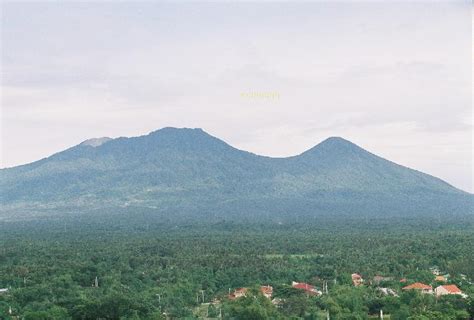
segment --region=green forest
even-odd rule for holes
[[[0,319],[193,319],[197,318],[234,319],[361,319],[379,319],[381,309],[385,319],[469,319],[474,317],[474,228],[469,219],[458,224],[444,225],[442,221],[419,220],[379,221],[374,220],[300,223],[286,224],[241,224],[223,221],[199,225],[170,225],[117,222],[109,224],[58,219],[45,222],[3,222],[0,226],[0,288],[8,289],[0,294]],[[436,267],[446,278],[446,283],[455,285],[467,296],[422,294],[416,290],[401,290],[404,286],[419,282],[435,287],[444,284],[436,280],[432,270]],[[324,293],[313,296],[292,286],[293,281],[311,284]],[[229,293],[240,287],[248,288],[247,295],[232,300],[228,298]],[[274,287],[271,299],[263,296],[259,289],[263,285]],[[354,272],[360,274],[365,281],[359,286],[353,286],[351,276]],[[391,288],[396,295],[384,294],[379,288]],[[377,275],[385,278],[377,283],[372,279]]]

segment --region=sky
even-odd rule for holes
[[[461,189],[473,192],[472,34],[470,1],[418,2],[198,2],[4,2],[1,6],[1,106],[0,167],[10,167],[35,161],[94,137],[139,136],[166,126],[200,128],[235,147],[262,155],[282,157],[299,154],[330,136],[341,136],[382,157],[441,178]]]

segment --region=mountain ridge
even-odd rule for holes
[[[110,138],[111,137],[90,138],[85,140],[80,143],[41,159],[28,163],[16,166],[5,168],[0,168],[0,171],[4,170],[13,169],[18,167],[27,166],[42,160],[48,159],[53,156],[60,154],[74,148],[81,146],[86,146],[99,147],[107,143],[115,140],[144,138],[150,136],[157,136],[167,131],[186,132],[194,132],[213,139],[236,150],[264,158],[275,159],[291,159],[305,155],[310,154],[315,151],[319,151],[323,146],[332,145],[343,145],[351,148],[360,150],[374,156],[402,167],[422,173],[443,181],[450,186],[463,192],[472,194],[453,185],[433,175],[421,171],[392,161],[377,155],[359,146],[351,141],[340,136],[331,136],[325,139],[308,149],[295,155],[291,155],[282,157],[278,157],[263,155],[237,148],[223,140],[211,135],[201,128],[192,128],[184,127],[180,128],[174,127],[163,127],[163,128],[155,130],[143,135],[138,136]]]
[[[376,155],[341,137],[330,137],[299,155],[281,158],[263,156],[238,149],[200,129],[178,128],[167,127],[138,137],[130,137],[90,139],[70,148],[29,164],[0,170],[1,203],[0,218],[6,214],[10,216],[19,210],[39,211],[41,207],[59,211],[69,207],[68,212],[103,209],[126,208],[131,212],[140,208],[173,216],[177,213],[195,218],[202,215],[233,217],[237,219],[242,216],[275,216],[337,214],[358,214],[362,212],[389,215],[399,214],[472,213],[473,195],[454,187],[440,179],[397,164]]]

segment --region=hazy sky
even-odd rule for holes
[[[117,3],[2,3],[1,42],[2,93],[1,106],[1,168],[34,161],[93,137],[141,135],[165,126],[200,127],[236,147],[263,155],[286,156],[300,153],[330,136],[342,136],[377,154],[401,164],[435,175],[462,189],[472,191],[472,90],[471,1],[430,3],[388,2],[290,3],[145,3],[127,2]],[[255,97],[248,93],[273,93],[273,97]]]

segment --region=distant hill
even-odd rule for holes
[[[473,214],[474,195],[462,191],[435,177],[401,166],[377,156],[342,138],[329,138],[300,155],[286,158],[270,158],[239,150],[199,129],[164,128],[139,137],[111,139],[107,138],[91,139],[71,148],[30,164],[0,170],[0,221],[37,216],[71,215],[86,212],[98,215],[104,212],[145,212],[158,215],[169,221],[231,219],[286,221],[291,219],[321,216],[429,216]]]

